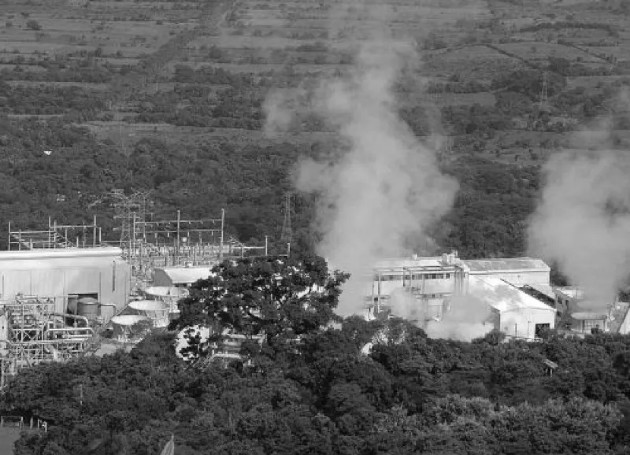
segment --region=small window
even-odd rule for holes
[[[450,279],[450,273],[446,273],[448,274],[445,274],[445,279],[448,279],[446,280]]]

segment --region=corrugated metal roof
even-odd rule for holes
[[[490,259],[468,260],[461,260],[469,269],[471,273],[505,272],[516,271],[550,271],[550,268],[543,260],[535,258],[524,257],[520,258],[498,258]]]
[[[497,277],[484,277],[470,276],[469,281],[469,293],[485,302],[492,307],[501,312],[510,311],[542,310],[555,312],[556,310],[522,291],[516,287],[511,285]]]

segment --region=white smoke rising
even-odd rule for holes
[[[487,302],[482,296],[467,295],[465,296],[454,296],[451,300],[448,311],[444,313],[442,320],[434,322],[430,321],[425,329],[428,336],[432,338],[436,338],[451,339],[461,341],[470,341],[476,338],[482,337],[496,327],[493,320],[493,315]]]
[[[297,188],[303,191],[314,191],[320,193],[322,202],[318,216],[324,237],[318,252],[329,259],[334,266],[351,273],[352,277],[345,286],[338,312],[345,315],[362,311],[363,276],[377,260],[404,251],[405,240],[421,237],[427,226],[445,213],[451,206],[457,186],[454,180],[441,174],[438,168],[434,151],[420,144],[405,123],[398,117],[392,87],[406,57],[412,55],[410,47],[406,44],[384,41],[365,44],[357,56],[356,65],[347,77],[324,82],[318,92],[316,110],[338,126],[340,133],[349,143],[349,150],[341,153],[333,163],[303,162],[297,174]]]
[[[363,312],[363,296],[372,278],[369,274],[376,261],[392,255],[409,254],[406,244],[423,242],[427,227],[451,208],[458,183],[439,172],[435,151],[419,142],[407,125],[399,118],[397,102],[393,88],[403,70],[415,66],[419,60],[413,42],[391,39],[391,25],[397,16],[393,6],[371,2],[341,2],[332,5],[328,12],[330,43],[356,53],[353,66],[341,76],[321,80],[315,89],[306,88],[307,80],[292,94],[285,90],[283,94],[274,93],[265,105],[267,116],[266,131],[272,133],[296,124],[302,113],[314,113],[341,135],[343,147],[331,151],[329,160],[320,157],[319,161],[303,160],[296,171],[295,186],[299,190],[320,195],[316,227],[323,239],[316,252],[328,259],[332,266],[350,273],[351,277],[344,286],[338,312],[343,315]]]
[[[620,286],[628,276],[630,258],[630,157],[622,152],[610,151],[586,152],[566,151],[551,158],[544,169],[546,181],[541,201],[531,220],[529,230],[530,250],[556,262],[573,283],[583,288],[590,310],[605,310],[613,301]]]

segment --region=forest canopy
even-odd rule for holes
[[[540,343],[517,341],[501,343],[494,333],[470,343],[428,338],[420,328],[400,319],[370,322],[351,316],[334,325],[325,324],[336,304],[340,281],[328,273],[321,258],[290,265],[266,259],[223,264],[215,268],[213,277],[197,282],[190,298],[179,302],[184,316],[178,326],[216,322],[235,327],[248,319],[243,310],[258,306],[268,323],[270,302],[283,302],[289,308],[300,299],[298,289],[319,284],[331,291],[324,300],[316,298],[300,308],[322,305],[318,314],[326,315],[297,334],[295,327],[304,327],[304,311],[282,311],[282,317],[296,342],[283,350],[275,337],[265,337],[259,350],[243,345],[242,360],[230,363],[186,362],[176,355],[173,332],[154,333],[129,352],[41,365],[23,370],[7,387],[0,412],[48,421],[48,432],[26,430],[16,445],[16,454],[157,454],[173,434],[177,454],[376,454],[422,453],[431,454],[626,454],[630,446],[630,336],[598,334],[581,339],[567,338],[551,333]],[[281,285],[265,291],[270,276]],[[266,333],[283,333],[266,324]],[[548,361],[558,365],[552,372]]]

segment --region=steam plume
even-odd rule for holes
[[[392,87],[405,56],[410,55],[411,49],[405,44],[389,42],[373,42],[362,46],[353,69],[347,78],[323,82],[319,92],[317,110],[339,126],[340,133],[349,145],[348,150],[341,152],[334,162],[325,163],[306,161],[302,163],[297,176],[297,189],[320,193],[322,202],[319,212],[320,227],[324,237],[318,251],[337,267],[349,272],[353,275],[344,290],[339,309],[340,314],[351,314],[361,310],[362,277],[376,260],[403,251],[406,239],[420,237],[427,225],[445,213],[451,205],[456,188],[455,182],[441,174],[437,166],[434,152],[418,142],[405,123],[398,117]]]
[[[630,199],[630,160],[627,155],[612,151],[586,152],[566,151],[552,158],[545,167],[546,183],[540,204],[531,221],[529,230],[530,248],[536,253],[541,253],[548,259],[555,260],[573,283],[583,288],[590,310],[603,311],[612,303],[619,287],[627,277],[630,260]]]
[[[345,285],[338,311],[342,316],[363,311],[363,291],[368,288],[368,275],[377,259],[407,253],[406,245],[422,241],[427,227],[450,209],[457,187],[456,182],[439,171],[434,151],[419,142],[405,123],[399,118],[393,87],[405,66],[419,59],[412,44],[391,39],[387,22],[392,13],[391,6],[360,2],[346,5],[342,2],[330,11],[330,33],[332,37],[345,39],[356,52],[353,67],[342,76],[321,80],[314,90],[297,89],[299,100],[291,107],[313,112],[339,132],[343,145],[331,152],[329,160],[303,160],[297,168],[295,183],[298,190],[320,195],[316,227],[323,236],[317,252],[328,259],[333,266],[351,273],[351,277]],[[293,116],[278,111],[292,104],[285,99],[293,94],[274,95],[265,106],[267,110],[267,132],[284,128]],[[366,16],[370,21],[355,21],[357,14]],[[351,36],[365,41],[356,42]]]

